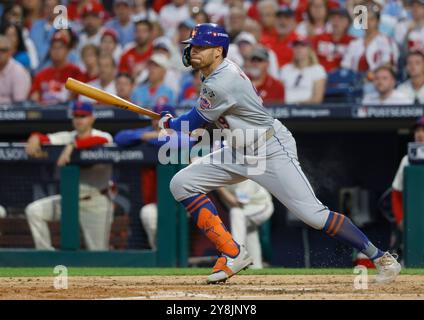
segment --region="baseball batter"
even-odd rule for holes
[[[244,181],[248,178],[258,183],[270,192],[300,219],[313,228],[324,231],[330,236],[348,243],[362,252],[374,261],[378,271],[377,282],[389,282],[394,280],[402,267],[390,253],[382,251],[373,245],[368,239],[351,221],[348,217],[330,210],[317,199],[311,186],[302,170],[297,157],[296,142],[288,129],[268,113],[250,80],[235,64],[225,58],[228,51],[229,37],[224,28],[214,24],[199,24],[192,30],[191,37],[182,43],[188,44],[183,53],[183,63],[201,71],[202,75],[202,84],[199,105],[177,118],[173,118],[170,114],[163,113],[159,122],[160,128],[170,128],[178,131],[186,128],[187,122],[189,132],[213,122],[221,128],[226,128],[232,131],[242,132],[251,137],[250,131],[255,130],[254,138],[247,138],[243,144],[228,141],[228,145],[197,160],[176,174],[170,182],[170,188],[175,199],[184,205],[198,226],[213,243],[221,254],[207,280],[208,283],[222,282],[249,266],[253,262],[251,257],[244,246],[238,244],[223,224],[217,213],[216,208],[206,195],[210,191],[220,187]],[[252,170],[262,163],[266,164],[261,170]]]

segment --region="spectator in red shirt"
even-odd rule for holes
[[[131,73],[135,80],[137,77],[146,66],[148,60],[152,54],[153,50],[151,33],[153,28],[152,23],[146,20],[142,20],[135,22],[135,46],[131,48],[124,52],[121,58],[119,66],[119,72],[126,72]]]
[[[346,9],[334,9],[330,11],[329,21],[331,26],[332,32],[319,35],[313,38],[313,47],[318,57],[320,63],[325,68],[328,73],[340,67],[342,59],[346,51],[349,44],[354,38],[348,34],[348,29],[351,21],[349,13]]]
[[[287,7],[280,7],[277,13],[277,28],[278,38],[274,40],[270,39],[261,39],[261,43],[267,47],[271,48],[277,55],[279,67],[283,66],[291,61],[293,57],[293,51],[290,45],[298,36],[295,31],[296,25],[296,21],[295,16],[293,10]]]
[[[284,88],[280,81],[271,76],[268,72],[269,62],[269,54],[266,48],[257,46],[253,51],[244,69],[246,73],[249,77],[254,85],[259,95],[263,100],[264,104],[277,103],[284,103]]]
[[[84,80],[81,70],[76,66],[68,62],[69,40],[62,34],[64,33],[56,32],[51,41],[50,56],[52,65],[42,70],[35,75],[30,93],[30,99],[43,104],[54,104],[69,101],[72,97],[64,85],[68,77],[72,77],[80,80]]]
[[[278,5],[275,0],[262,0],[257,5],[259,13],[259,21],[262,27],[262,39],[264,42],[277,41],[278,35],[276,28],[277,18]]]

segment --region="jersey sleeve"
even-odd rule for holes
[[[217,120],[221,115],[234,105],[236,104],[235,99],[223,89],[217,85],[208,83],[204,83],[202,87],[200,95],[196,109],[202,118],[209,122],[213,122]]]
[[[74,141],[75,135],[71,132],[63,131],[65,132],[59,132],[48,134],[47,136],[49,140],[52,145],[64,145],[72,143]]]

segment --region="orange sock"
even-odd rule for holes
[[[195,195],[181,201],[181,202],[196,222],[198,226],[212,242],[214,244],[218,251],[232,257],[236,256],[239,252],[239,247],[228,230],[227,230],[219,217],[215,206],[205,194],[197,194]]]
[[[218,215],[214,215],[208,208],[202,208],[199,213],[197,222],[197,226],[204,231],[205,235],[213,242],[217,249],[219,251],[231,257],[236,256],[239,252],[239,247],[228,230],[225,227]]]

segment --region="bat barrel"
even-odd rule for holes
[[[115,106],[127,110],[148,116],[153,119],[160,119],[160,115],[157,113],[145,108],[143,108],[117,96],[100,89],[94,87],[82,82],[72,78],[68,78],[65,84],[65,88],[76,93],[81,94],[88,97],[105,104]]]

